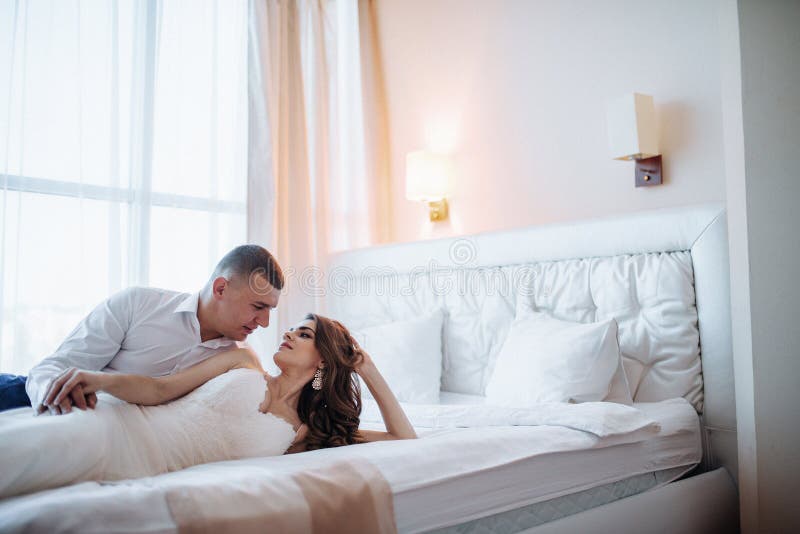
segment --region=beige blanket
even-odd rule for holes
[[[249,533],[277,532],[284,533],[351,533],[356,532],[392,534],[396,532],[391,491],[386,481],[374,465],[365,460],[333,462],[323,466],[311,465],[306,469],[259,471],[258,475],[244,480],[222,480],[217,484],[177,487],[167,491],[167,502],[173,517],[181,533],[209,533],[226,532]]]

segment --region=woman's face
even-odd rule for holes
[[[283,334],[283,341],[273,357],[275,363],[283,372],[288,368],[300,370],[315,369],[320,366],[321,357],[315,345],[316,327],[316,320],[308,319],[296,324]]]

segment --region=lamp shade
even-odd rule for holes
[[[607,107],[607,120],[609,147],[612,158],[621,160],[644,159],[659,155],[658,140],[655,116],[655,110],[652,96],[632,93],[609,103]]]
[[[408,200],[421,201],[439,201],[451,196],[454,188],[453,179],[452,164],[448,156],[420,150],[408,153],[406,160],[406,196]]]

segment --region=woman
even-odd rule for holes
[[[56,417],[0,418],[0,443],[7,444],[0,456],[0,498],[87,480],[114,480],[154,475],[208,462],[272,455],[379,440],[416,438],[416,434],[394,396],[367,353],[360,348],[343,324],[311,313],[304,320],[284,334],[283,342],[272,358],[282,371],[276,378],[265,373],[253,351],[244,348],[218,355],[179,373],[158,378],[70,369],[51,384],[45,402],[57,404],[78,384],[85,393],[104,391],[125,402],[99,402],[94,410],[78,411]],[[359,373],[379,405],[388,432],[359,430],[360,390],[353,373]]]

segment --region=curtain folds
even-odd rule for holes
[[[74,0],[0,1],[0,88],[0,372],[24,372],[58,345],[83,315],[110,294],[134,283],[193,292],[201,287],[216,261],[229,249],[246,240],[273,250],[289,278],[276,327],[267,329],[270,346],[260,351],[267,357],[279,332],[309,311],[324,312],[325,260],[331,252],[389,240],[387,152],[381,83],[371,2],[364,0],[143,0],[92,2]]]
[[[273,190],[274,204],[250,196],[248,207],[257,211],[261,205],[274,208],[274,213],[249,229],[249,236],[268,244],[287,273],[288,285],[281,298],[275,336],[311,311],[323,313],[327,258],[331,252],[386,242],[389,238],[388,168],[385,117],[372,2],[352,0],[251,0],[250,11],[250,147],[249,187]],[[256,216],[248,214],[248,221],[256,222]]]

